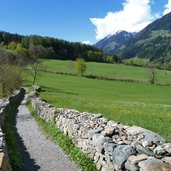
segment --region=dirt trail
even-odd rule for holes
[[[23,102],[19,107],[19,111],[17,117],[17,122],[16,126],[21,140],[24,146],[22,148],[24,159],[24,167],[23,171],[77,171],[79,170],[77,166],[71,161],[68,158],[61,149],[61,148],[46,138],[38,127],[35,120],[31,115],[24,103]]]

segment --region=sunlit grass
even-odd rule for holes
[[[170,132],[171,128],[171,94],[170,87],[165,87],[154,85],[145,84],[139,83],[131,83],[115,81],[95,80],[80,77],[59,75],[47,73],[41,73],[40,78],[37,82],[38,85],[42,86],[44,92],[40,93],[41,97],[57,107],[71,108],[76,109],[82,111],[86,111],[96,113],[102,113],[106,117],[113,120],[121,122],[128,125],[138,125],[147,128],[160,134],[167,138],[169,140],[171,140],[171,136]]]
[[[88,62],[86,63],[87,67],[87,70],[85,74],[88,75],[92,75],[103,76],[113,78],[129,79],[142,81],[143,82],[149,82],[149,69],[147,68],[137,67],[133,66],[129,66],[121,64],[112,64],[100,63],[92,62]],[[59,72],[75,73],[74,66],[74,62],[72,61],[51,60],[50,60],[43,60],[42,64],[48,71]],[[157,83],[164,84],[171,84],[171,71],[157,70],[157,76],[156,74]]]

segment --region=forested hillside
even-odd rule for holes
[[[118,60],[116,55],[109,55],[103,54],[103,52],[98,48],[88,45],[77,42],[70,42],[63,40],[55,38],[38,36],[37,35],[25,36],[20,35],[16,34],[12,34],[5,32],[0,32],[0,46],[12,52],[14,52],[22,55],[23,58],[27,58],[27,59],[33,56],[37,56],[40,58],[60,59],[65,60],[74,60],[77,58],[83,58],[87,61],[106,62],[112,62],[116,60],[117,61]]]
[[[129,58],[137,56],[138,57],[144,58],[148,58],[152,60],[161,61],[161,62],[170,61],[171,57],[171,12],[163,17],[155,21],[149,25],[141,31],[132,39],[128,42],[127,43],[126,48],[123,52],[123,54],[122,54],[124,58]]]

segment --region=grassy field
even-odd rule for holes
[[[140,83],[132,83],[116,81],[95,80],[91,79],[73,76],[59,75],[51,73],[41,73],[37,84],[43,87],[43,91],[40,95],[41,97],[57,107],[73,108],[82,111],[86,111],[96,113],[102,113],[106,117],[113,120],[121,122],[128,125],[138,125],[149,129],[158,133],[162,135],[170,141],[171,139],[171,132],[170,134],[171,126],[171,87],[167,87]],[[55,70],[55,68],[58,68],[58,71],[64,70],[67,62],[59,61],[53,63],[53,61],[45,61],[44,63],[47,65],[48,69]],[[110,67],[112,65],[92,63],[89,63],[88,66],[92,65],[100,67],[96,71],[102,66]],[[136,70],[138,68],[134,68],[134,73]],[[141,75],[139,71],[135,72]],[[58,67],[57,63],[60,65]],[[102,70],[106,71],[104,68]]]
[[[87,75],[91,75],[104,76],[113,78],[130,79],[137,80],[145,82],[148,82],[149,80],[149,69],[140,67],[130,66],[125,65],[121,64],[111,64],[101,63],[91,62],[87,62],[87,70],[85,74]],[[48,71],[59,72],[67,72],[74,73],[74,62],[72,61],[51,60],[50,60],[43,60],[42,64]],[[171,72],[161,70],[157,70],[157,76],[156,74],[157,82],[157,83],[164,84],[171,84]]]

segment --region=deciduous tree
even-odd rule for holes
[[[84,59],[78,58],[77,58],[75,62],[75,67],[77,75],[82,76],[85,72],[87,68],[86,64],[85,63]]]
[[[0,63],[0,83],[2,94],[4,97],[10,95],[14,91],[19,88],[20,88],[21,82],[22,84],[22,80],[21,71],[17,66],[11,65],[5,61],[4,62],[1,58]]]

